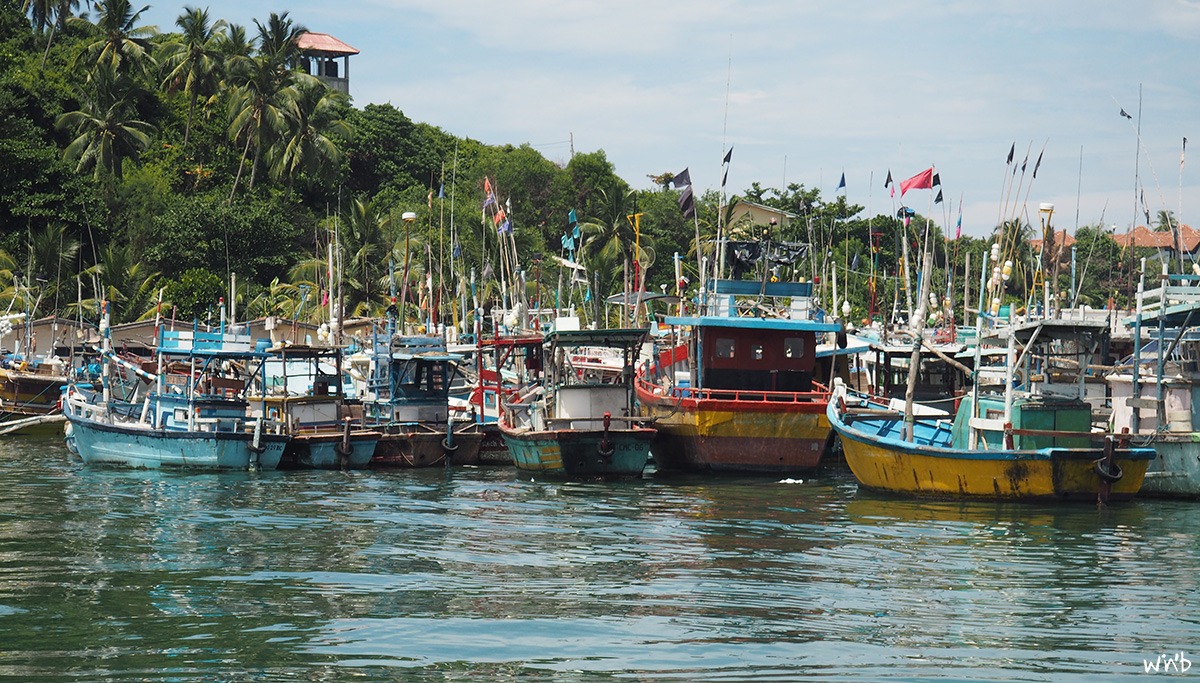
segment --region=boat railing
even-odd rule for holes
[[[808,403],[828,401],[830,395],[829,391],[813,391],[799,392],[744,389],[700,388],[674,386],[666,389],[639,376],[638,381],[644,391],[677,399],[708,401],[766,403]]]

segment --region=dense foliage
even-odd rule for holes
[[[0,0],[0,311],[19,310],[97,317],[101,301],[108,301],[116,323],[151,316],[161,298],[181,316],[210,316],[212,300],[236,275],[238,307],[243,315],[296,315],[317,320],[328,314],[315,303],[331,290],[328,245],[333,241],[346,315],[382,315],[397,290],[408,293],[409,315],[416,315],[430,280],[440,284],[445,300],[490,302],[508,287],[524,287],[531,304],[576,303],[617,291],[643,272],[648,290],[675,291],[672,255],[678,253],[693,288],[702,257],[716,258],[710,246],[697,258],[695,236],[710,245],[722,223],[727,237],[758,238],[770,227],[731,220],[736,198],[719,218],[720,197],[711,191],[696,199],[697,220],[684,220],[670,173],[653,176],[657,189],[633,192],[601,151],[575,154],[564,166],[551,162],[530,146],[489,146],[410,119],[389,103],[357,107],[300,68],[296,37],[306,29],[285,12],[248,27],[228,24],[202,10],[186,7],[168,33],[147,28],[129,0],[99,0],[84,19],[78,2]],[[864,208],[795,184],[781,190],[754,185],[739,199],[788,212],[797,218],[769,238],[813,244],[798,276],[840,282],[839,300],[851,300],[855,318],[906,306],[898,265],[906,243],[915,264],[925,221],[916,215],[908,226],[893,216],[860,217]],[[1079,230],[1079,302],[1101,307],[1112,297],[1125,304],[1130,280],[1111,264],[1130,260],[1101,229]],[[991,240],[944,240],[934,225],[935,269],[930,282],[960,310],[966,256],[977,267]],[[1022,252],[1023,239],[1012,250],[1021,266],[1007,297],[1021,302],[1033,285],[1034,255]],[[573,256],[589,267],[588,282],[548,256]],[[823,298],[834,305],[832,287],[824,288]],[[1059,285],[1071,289],[1065,267]],[[1032,233],[1018,222],[1010,230]]]

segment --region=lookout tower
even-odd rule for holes
[[[325,33],[307,32],[300,35],[296,42],[300,51],[302,65],[305,72],[317,77],[329,87],[349,96],[349,56],[359,54],[358,50]],[[338,58],[342,58],[340,70]]]

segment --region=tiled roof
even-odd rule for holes
[[[1076,239],[1066,231],[1066,228],[1055,232],[1054,246],[1059,249],[1068,248],[1076,243]],[[1042,239],[1032,239],[1029,244],[1034,251],[1040,251],[1042,244]]]
[[[325,33],[307,32],[300,35],[297,40],[297,44],[302,52],[311,52],[329,55],[350,55],[359,54],[359,50],[348,45],[334,37]]]
[[[1175,245],[1174,233],[1170,231],[1153,231],[1144,226],[1140,226],[1124,234],[1114,234],[1113,239],[1119,246],[1127,246],[1131,244],[1136,247],[1166,249],[1173,249]],[[1184,251],[1195,252],[1200,243],[1200,231],[1185,225],[1180,225],[1180,237]]]

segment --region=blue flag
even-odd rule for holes
[[[576,225],[578,222],[576,213],[575,209],[570,209],[568,218],[570,225]]]
[[[835,194],[839,190],[843,190],[846,186],[846,182],[844,172],[841,174],[841,178],[837,187],[835,190]]]

